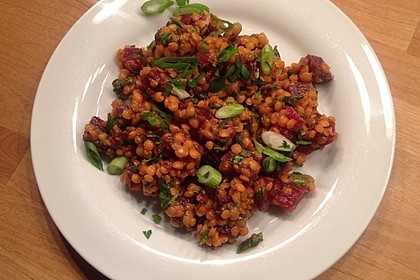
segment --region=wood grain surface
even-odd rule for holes
[[[31,113],[36,90],[44,69],[55,48],[69,29],[96,1],[92,0],[0,0],[0,188],[0,279],[107,279],[81,258],[59,233],[48,213],[40,196],[33,171],[29,141]],[[420,186],[417,181],[420,177],[420,135],[417,128],[420,124],[420,0],[332,0],[362,31],[374,49],[384,69],[392,92],[397,124],[397,142],[394,165],[389,184],[379,209],[365,232],[349,251],[317,279],[420,279]]]

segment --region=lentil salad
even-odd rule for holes
[[[173,16],[167,24],[159,29],[148,47],[125,46],[117,50],[117,59],[120,69],[119,77],[111,83],[117,98],[112,103],[112,110],[105,121],[94,115],[84,129],[83,140],[101,154],[122,163],[122,167],[108,169],[109,173],[120,174],[120,179],[129,189],[145,196],[156,197],[173,227],[195,232],[195,238],[199,245],[217,248],[226,243],[234,243],[239,237],[248,235],[247,221],[255,211],[266,211],[271,207],[278,207],[291,212],[305,195],[316,190],[312,176],[294,171],[296,166],[304,164],[309,154],[337,140],[334,117],[318,113],[318,92],[315,85],[334,79],[329,67],[320,56],[308,55],[289,66],[282,60],[276,47],[271,46],[265,34],[242,35],[241,23],[231,23],[220,19],[207,10],[196,13],[183,13]]]

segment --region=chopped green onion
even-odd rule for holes
[[[223,49],[220,53],[218,58],[218,62],[227,62],[231,56],[237,53],[238,51],[234,44],[229,44],[228,46]]]
[[[161,13],[169,7],[173,5],[175,3],[171,0],[151,0],[144,2],[142,6],[141,7],[142,12],[148,15],[159,13]]]
[[[206,74],[207,73],[203,72],[201,73],[193,79],[189,80],[188,81],[188,85],[191,87],[195,87],[197,84]]]
[[[237,254],[239,254],[245,251],[255,247],[261,242],[263,241],[263,235],[261,231],[260,233],[256,234],[255,233],[251,235],[251,237],[242,242],[239,246],[237,250]]]
[[[261,152],[264,154],[270,157],[279,162],[287,162],[292,160],[292,158],[290,158],[269,148],[263,148],[265,149]]]
[[[275,171],[277,166],[276,160],[270,157],[268,157],[264,159],[262,163],[263,170],[267,173],[271,173]]]
[[[197,178],[200,183],[208,187],[214,188],[218,187],[222,180],[222,174],[217,170],[211,166],[209,165],[203,165],[198,169],[197,174]]]
[[[215,117],[220,119],[231,118],[240,115],[244,110],[244,106],[240,104],[229,104],[227,105],[222,107],[217,110],[215,114]]]
[[[145,215],[147,211],[147,208],[142,208],[141,212],[139,212],[143,215]]]
[[[258,142],[254,140],[255,147],[258,152],[263,153],[264,149],[265,149],[263,145]]]
[[[87,156],[90,162],[97,168],[102,171],[103,171],[103,164],[100,156],[95,145],[92,142],[86,141],[85,140],[84,145],[86,150]]]
[[[296,147],[296,145],[284,136],[282,134],[274,132],[275,131],[266,131],[262,132],[261,137],[264,143],[269,147],[275,150],[282,151],[293,151]]]
[[[272,48],[271,45],[267,44],[262,48],[261,53],[261,70],[262,70],[264,74],[269,74],[271,71],[274,65],[273,59],[274,53]]]
[[[157,60],[153,63],[154,65],[163,69],[171,68],[173,69],[178,73],[182,74],[186,76],[192,73],[195,68],[197,67],[198,63],[198,58],[194,56],[189,56],[191,57],[163,57]]]
[[[162,221],[162,217],[161,216],[157,214],[153,214],[152,217],[152,221],[153,219],[154,223],[158,223],[157,224],[161,222]]]
[[[209,9],[206,5],[198,3],[191,3],[193,4],[185,5],[181,6],[176,8],[173,12],[174,17],[175,16],[178,16],[183,14],[194,13],[198,14],[204,11],[204,10],[209,11]]]
[[[309,182],[313,181],[313,178],[309,175],[304,174],[297,172],[293,172],[290,176],[291,179],[294,184],[303,186],[307,186]]]
[[[173,85],[171,92],[172,94],[176,96],[180,99],[185,99],[190,97],[190,94],[186,91],[184,89],[180,89],[174,86]]]
[[[147,240],[148,239],[149,239],[152,233],[152,230],[148,229],[150,230],[144,231],[143,232],[143,233]]]
[[[309,145],[313,142],[302,140],[298,140],[294,143],[297,145]]]
[[[108,173],[113,175],[117,175],[121,174],[125,167],[128,162],[128,158],[124,157],[124,156],[114,158],[108,165],[107,168]]]

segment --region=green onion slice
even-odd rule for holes
[[[169,7],[173,5],[175,3],[171,0],[151,0],[144,2],[142,6],[141,7],[142,12],[148,15],[154,14],[161,13]]]
[[[282,134],[274,132],[275,131],[266,131],[262,132],[261,137],[264,143],[269,147],[275,150],[280,151],[289,151],[287,152],[293,151],[296,147],[296,145],[284,136]]]
[[[192,13],[196,13],[198,14],[204,11],[204,10],[209,11],[209,9],[206,5],[198,3],[191,3],[193,4],[185,5],[181,6],[176,8],[173,12],[174,17],[175,16],[178,16],[184,14]]]
[[[237,250],[237,254],[239,254],[245,251],[255,247],[261,242],[263,241],[263,235],[261,231],[260,233],[256,234],[252,234],[251,237],[242,242],[239,246]]]
[[[220,119],[231,118],[240,115],[244,110],[244,106],[240,104],[229,104],[227,105],[222,107],[217,110],[215,114],[215,117]]]
[[[189,57],[164,57],[157,60],[153,63],[154,65],[163,69],[170,68],[174,69],[177,73],[180,73],[186,76],[192,73],[197,66],[198,64],[198,58],[193,56]]]
[[[264,74],[269,74],[271,71],[274,65],[274,63],[273,59],[274,55],[273,48],[268,44],[267,44],[262,48],[261,53],[261,70],[262,70]]]
[[[216,169],[209,165],[203,165],[198,169],[197,174],[197,178],[200,183],[208,187],[214,188],[218,187],[222,180],[222,174]]]
[[[267,173],[271,173],[275,171],[277,166],[276,160],[270,157],[268,157],[264,159],[262,163],[263,170]]]
[[[275,161],[280,162],[287,162],[292,160],[292,158],[290,158],[269,148],[263,148],[265,149],[261,152],[264,154],[274,159]]]
[[[128,162],[128,158],[127,158],[123,156],[122,156],[114,158],[108,165],[107,168],[108,173],[112,175],[120,175]]]
[[[92,142],[86,141],[85,140],[84,144],[86,151],[87,156],[90,162],[97,168],[102,171],[103,171],[103,164],[100,156],[95,145]]]

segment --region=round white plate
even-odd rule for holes
[[[144,17],[138,12],[143,0],[100,1],[76,23],[62,40],[50,60],[38,88],[32,116],[31,145],[34,168],[41,195],[49,212],[60,231],[81,256],[104,274],[113,279],[218,279],[310,279],[323,272],[342,256],[360,236],[374,215],[386,188],[393,160],[395,141],[395,121],[392,101],[388,85],[381,66],[367,41],[351,21],[329,1],[319,0],[288,1],[284,0],[245,1],[235,0],[211,0],[201,1],[209,6],[212,12],[222,18],[243,23],[243,34],[265,32],[273,45],[277,45],[286,63],[294,62],[309,53],[323,57],[331,67],[336,79],[319,88],[320,111],[336,117],[339,138],[337,142],[311,155],[303,170],[316,178],[317,192],[305,197],[294,212],[287,214],[277,211],[256,214],[249,222],[250,233],[263,231],[264,240],[258,247],[243,254],[236,255],[236,245],[227,245],[217,251],[198,247],[192,234],[173,229],[165,219],[158,225],[152,221],[153,203],[131,193],[119,182],[119,178],[97,170],[86,159],[82,138],[85,123],[95,114],[105,119],[114,98],[111,82],[119,75],[114,52],[125,44],[148,45],[159,27],[165,24],[169,17],[169,12],[154,17]],[[143,231],[151,229],[153,234],[148,240],[143,236]],[[143,207],[149,208],[144,216],[140,212]]]

